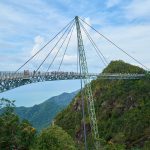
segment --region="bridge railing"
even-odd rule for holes
[[[19,72],[15,73],[15,72],[4,71],[0,71],[0,80],[5,80],[22,79],[27,79],[40,78],[44,77],[42,78],[57,78],[55,77],[62,78],[79,78],[81,77],[80,73],[74,72],[61,72],[63,71],[59,72],[57,71],[47,72],[39,72],[35,73],[35,71],[31,72],[28,71],[27,74],[24,70],[24,72]],[[123,73],[125,74],[117,73],[99,73],[101,74],[93,73],[89,73],[89,77],[98,77],[96,76],[103,78],[113,78],[117,77],[122,78],[140,78],[145,76],[145,74],[137,74]],[[84,78],[84,75],[81,76]]]
[[[49,76],[54,77],[58,76],[59,78],[59,76],[66,77],[64,76],[69,77],[75,76],[77,77],[81,76],[80,73],[74,72],[61,72],[63,71],[59,72],[55,71],[49,72],[37,72],[36,75],[34,71],[32,72],[24,73],[26,72],[16,72],[18,73],[7,71],[0,71],[0,80],[6,80],[11,79],[9,80],[16,79],[27,79],[41,77],[47,77]],[[89,73],[89,76],[98,76],[98,74],[93,73]]]

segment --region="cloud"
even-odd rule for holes
[[[113,26],[110,23],[109,27],[108,24],[106,27],[104,26],[100,28],[96,27],[98,26],[95,27],[99,32],[103,34],[114,42],[128,53],[137,59],[142,63],[149,68],[150,68],[149,55],[148,56],[149,50],[148,50],[150,38],[150,28],[149,24],[129,24]],[[105,40],[99,35],[91,30],[89,30],[90,33],[99,48],[107,59],[109,61],[113,60],[122,59],[127,62],[140,66],[140,65],[136,63],[136,62],[120,51],[115,47]],[[98,63],[97,55],[96,54],[93,50],[93,49],[90,45],[87,38],[87,40],[85,43],[85,48],[87,51],[88,49],[90,54],[87,53],[89,63],[92,64]],[[95,24],[92,24],[92,26],[95,26]],[[91,21],[92,20],[88,21],[91,22]],[[103,63],[101,62],[100,62],[101,64]],[[91,64],[90,67],[92,67]]]
[[[107,36],[109,38],[131,55],[136,58],[148,67],[150,67],[149,58],[147,54],[148,50],[147,47],[149,47],[150,27],[149,25],[123,25],[125,26],[119,25],[121,26],[107,26],[107,28],[101,28],[100,32]],[[121,59],[126,60],[124,61],[130,62],[136,65],[140,65],[134,61],[128,57],[128,56],[121,52],[113,46],[84,24],[86,29],[91,35],[101,51],[106,58],[107,58],[108,62],[112,60]],[[105,67],[101,61],[97,55],[97,54],[89,41],[83,31],[82,32],[83,40],[87,57],[89,68],[92,68],[92,71],[94,71],[96,67],[100,66],[101,68]],[[68,65],[70,65],[70,70],[72,65],[76,66],[77,56],[77,47],[76,34],[76,30],[74,30],[73,35],[68,48],[67,53],[64,58],[63,65],[63,69],[68,69]],[[35,42],[33,46],[36,51],[41,47],[44,42],[44,38],[40,36],[36,36],[35,38]],[[58,56],[54,63],[57,67],[60,63],[65,47],[66,46],[64,46]],[[49,49],[47,48],[46,47],[44,54],[40,55],[40,59],[39,60],[43,59]],[[58,49],[57,47],[54,52],[51,56],[49,60],[50,63],[52,59],[55,55]],[[83,19],[88,22],[91,26],[91,20],[92,19],[88,18]],[[48,66],[48,62],[45,66],[46,67]]]
[[[119,4],[121,0],[107,0],[106,4],[107,8],[110,8],[115,6]]]
[[[72,36],[72,41],[69,43],[68,48],[66,52],[67,54],[64,55],[65,50],[67,45],[68,40],[70,35],[69,34],[66,40],[65,39],[66,34],[67,35],[66,33],[62,39],[61,39],[57,45],[56,44],[61,36],[61,35],[59,36],[53,41],[49,44],[39,53],[35,56],[31,62],[29,62],[30,64],[32,63],[34,67],[35,67],[39,66],[36,64],[40,64],[46,57],[48,58],[44,61],[43,68],[47,69],[49,65],[53,62],[53,66],[51,67],[56,68],[58,67],[52,67],[55,65],[57,66],[61,64],[60,63],[62,59],[62,58],[64,54],[63,64],[68,66],[69,65],[73,65],[77,59],[76,57],[76,53],[72,53],[75,48],[77,47],[76,43],[78,43],[74,40],[76,37],[75,29]],[[32,47],[33,47],[31,51],[30,52],[30,57],[34,56],[34,54],[40,50],[47,42],[46,41],[42,36],[39,35],[34,38],[34,42]],[[62,47],[62,44],[64,39],[65,41],[63,45]],[[50,55],[47,57],[47,56],[50,52]],[[54,58],[54,63],[53,61]],[[61,50],[60,48],[61,46]],[[68,52],[69,50],[69,54]],[[56,56],[57,54],[57,58]]]
[[[67,23],[68,19],[60,13],[59,14],[59,10],[54,7],[50,6],[52,5],[47,5],[46,2],[39,0],[32,2],[29,0],[23,0],[22,4],[19,0],[15,0],[11,2],[7,2],[7,0],[4,2],[0,2],[0,11],[1,9],[0,18],[1,22],[0,23],[0,36],[1,40],[9,40],[16,39],[15,43],[19,42],[23,42],[25,40],[31,40],[34,36],[42,34],[42,36],[49,36],[49,34],[53,34],[57,32],[58,29]]]
[[[147,0],[139,1],[141,0],[134,0],[126,2],[119,0],[111,0],[101,2],[95,1],[91,4],[91,1],[80,1],[80,7],[78,2],[67,1],[63,2],[59,0],[58,1],[50,2],[39,0],[35,1],[25,0],[21,3],[17,0],[11,2],[5,1],[0,3],[0,8],[2,13],[0,15],[1,22],[0,23],[0,36],[1,40],[0,51],[0,55],[5,53],[5,57],[8,58],[8,56],[22,58],[22,62],[25,62],[28,58],[32,56],[50,39],[64,26],[75,16],[74,13],[78,14],[84,18],[86,22],[93,26],[100,31],[117,43],[120,46],[126,50],[131,54],[134,50],[134,55],[138,58],[143,59],[142,62],[149,66],[149,59],[147,54],[148,52],[147,47],[149,47],[149,36],[150,38],[149,24],[145,25],[145,21],[143,19],[140,24],[135,23],[133,24],[129,20],[134,20],[134,18],[149,18],[149,1]],[[109,60],[114,59],[122,55],[116,51],[112,53],[115,49],[115,48],[111,46],[96,34],[87,26],[85,26],[89,33],[91,34],[103,53]],[[75,30],[74,31],[66,55],[64,59],[64,67],[69,68],[68,65],[76,65],[77,43],[76,38],[76,34]],[[87,61],[89,61],[90,67],[94,70],[98,64],[98,58],[88,40],[82,31],[87,57]],[[39,55],[39,56],[35,58],[39,60],[34,64],[35,68],[43,59],[53,46],[54,42],[50,46],[46,47]],[[45,63],[45,68],[49,65],[56,53],[59,47],[59,44],[52,54]],[[62,57],[65,47],[65,45],[59,54],[57,60],[54,62],[58,65]],[[115,7],[115,9],[107,9],[115,6],[118,6],[118,4],[121,4],[119,8]],[[21,61],[15,61],[17,63],[21,66]],[[12,63],[13,62],[13,58],[7,62]],[[100,62],[101,67],[102,66],[102,62]],[[99,9],[100,6],[103,9]],[[34,63],[34,60],[30,64]],[[129,62],[133,62],[130,59]],[[29,66],[25,66],[26,69]]]
[[[76,63],[77,59],[78,58],[74,55],[65,55],[64,60],[65,64],[71,64],[71,65]]]
[[[31,56],[32,56],[41,48],[44,43],[45,42],[43,37],[39,35],[34,38],[34,43],[33,47],[31,51]]]
[[[129,2],[129,5],[126,6],[124,11],[126,12],[126,17],[129,19],[133,19],[140,18],[142,19],[147,18],[147,20],[150,16],[150,1],[148,0],[141,0],[143,1],[139,0],[132,0],[130,4]]]

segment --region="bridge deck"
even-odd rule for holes
[[[104,73],[106,74],[100,73],[102,74],[93,73],[89,73],[87,76],[83,75],[78,74],[80,73],[72,72],[60,72],[55,71],[51,72],[39,72],[35,74],[35,72],[17,72],[19,73],[11,72],[0,72],[0,92],[3,92],[11,89],[16,88],[23,85],[39,82],[49,81],[60,80],[71,80],[88,78],[95,79],[97,78],[102,79],[125,79],[139,79],[144,78],[145,74],[112,74]]]

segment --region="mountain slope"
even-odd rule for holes
[[[100,139],[101,137],[101,142],[104,148],[110,150],[138,149],[143,149],[145,150],[150,149],[150,80],[143,80],[145,79],[137,80],[102,80],[98,79],[91,82],[92,89],[95,102],[95,107],[98,124]],[[80,148],[78,149],[83,149],[83,127],[81,111],[81,97],[80,92],[68,107],[56,116],[55,123],[60,126],[65,130],[73,137],[77,144]],[[111,72],[120,73],[144,73],[145,71],[138,67],[125,63],[122,61],[114,61],[109,64],[107,68],[104,69],[103,73],[113,73]],[[87,139],[88,143],[88,147],[90,150],[93,149],[93,142],[91,136],[89,119],[86,110],[86,128],[88,135]]]
[[[15,108],[15,112],[23,119],[26,119],[30,121],[34,127],[35,127],[39,130],[43,128],[48,126],[56,115],[59,112],[65,108],[71,101],[77,93],[78,92],[75,92],[71,93],[64,93],[60,95],[53,97],[38,105],[34,105],[33,107],[19,107]]]

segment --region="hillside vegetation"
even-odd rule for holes
[[[92,89],[95,102],[95,106],[98,125],[99,132],[101,143],[104,149],[113,150],[123,150],[127,149],[138,150],[150,150],[150,79],[130,80],[103,80],[99,78],[91,82]],[[55,122],[58,126],[62,127],[68,134],[70,134],[75,141],[79,149],[83,149],[83,125],[81,111],[81,94],[79,93],[68,107],[56,116]],[[104,69],[103,73],[146,73],[146,71],[141,68],[126,63],[122,61],[114,61],[109,64],[107,68]],[[88,146],[89,150],[93,150],[93,141],[91,135],[91,131],[88,114],[87,113],[87,107],[86,109],[86,128],[88,136],[87,141],[88,139]]]
[[[14,102],[6,99],[0,99],[0,109],[3,108],[3,110],[0,115],[0,150],[60,150],[64,149],[69,150],[76,150],[75,144],[73,140],[70,135],[69,135],[60,127],[53,125],[49,125],[49,127],[44,129],[39,133],[37,135],[36,129],[32,127],[32,125],[26,120],[21,120],[14,112],[14,106],[15,108]]]
[[[17,107],[16,106],[15,111],[19,116],[20,118],[29,120],[34,127],[38,130],[40,131],[42,129],[49,126],[52,121],[58,112],[62,111],[71,101],[75,96],[77,94],[77,90],[76,92],[68,93],[63,93],[57,96],[55,96],[47,100],[40,104],[36,105],[35,105],[32,107]]]

